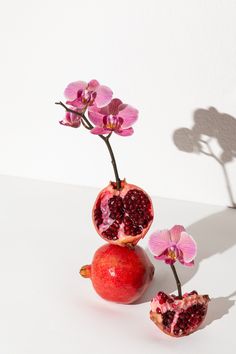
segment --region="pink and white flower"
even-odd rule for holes
[[[150,237],[149,242],[149,249],[156,259],[165,261],[165,263],[170,264],[174,264],[177,260],[181,263],[187,266],[192,266],[194,263],[194,259],[196,256],[197,251],[197,247],[196,243],[192,237],[188,234],[183,226],[179,225],[175,225],[174,227],[169,230],[163,230],[154,232]]]
[[[66,112],[64,119],[59,122],[61,125],[68,126],[75,128],[78,128],[81,124],[81,116],[75,113],[70,112]]]
[[[102,85],[101,86],[97,80],[92,80],[88,83],[81,81],[73,82],[68,85],[65,90],[64,94],[67,99],[66,103],[77,108],[82,112],[84,112],[88,106],[96,105],[98,107],[102,107],[106,105],[111,101],[113,93],[111,89],[106,86]]]
[[[89,107],[88,114],[90,120],[96,125],[91,131],[91,133],[100,135],[107,134],[113,132],[119,135],[124,136],[128,136],[133,134],[133,129],[131,126],[135,123],[138,118],[138,110],[127,104],[123,104],[121,100],[115,97],[107,106],[100,108],[95,106]]]

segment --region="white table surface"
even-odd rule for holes
[[[236,341],[235,329],[236,315],[235,299],[236,291],[235,273],[236,269],[236,211],[222,207],[153,197],[156,213],[156,217],[151,229],[169,227],[177,223],[184,224],[198,243],[199,251],[195,267],[191,269],[177,265],[184,291],[190,291],[194,289],[202,293],[208,293],[212,298],[206,320],[202,328],[190,336],[176,339],[164,335],[149,319],[149,301],[158,290],[175,291],[176,287],[170,269],[159,261],[155,263],[156,273],[153,283],[139,303],[131,305],[121,305],[104,301],[95,293],[89,279],[84,279],[79,276],[80,265],[89,263],[95,250],[104,243],[96,233],[91,222],[91,208],[98,192],[96,189],[13,177],[1,176],[0,183],[0,354],[82,354],[91,353],[102,354],[139,353],[192,354],[235,353]],[[147,238],[138,243],[145,248],[147,243]]]

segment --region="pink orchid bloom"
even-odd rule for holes
[[[66,103],[77,108],[82,112],[84,112],[88,106],[96,105],[98,107],[102,107],[106,105],[111,101],[113,93],[111,89],[105,86],[99,84],[98,80],[92,80],[88,83],[81,81],[73,82],[69,84],[66,88],[64,92],[65,97],[68,99]]]
[[[150,237],[149,242],[149,249],[156,259],[160,260],[164,260],[168,264],[174,264],[177,259],[179,262],[187,266],[192,266],[194,263],[194,259],[196,255],[197,251],[197,247],[196,243],[192,237],[188,234],[183,226],[179,225],[175,225],[172,229],[168,230],[157,231],[153,233]]]
[[[96,125],[91,131],[91,133],[100,135],[107,134],[114,132],[119,135],[124,136],[128,136],[133,134],[133,129],[131,126],[135,123],[138,118],[138,110],[126,104],[123,104],[121,100],[115,97],[107,106],[100,108],[95,106],[89,107],[88,113],[90,120]]]
[[[65,116],[63,120],[59,121],[59,123],[65,126],[69,126],[74,128],[78,128],[81,124],[81,116],[78,115],[78,114],[70,112],[66,112]]]

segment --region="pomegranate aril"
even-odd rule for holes
[[[117,220],[120,224],[123,220],[124,214],[124,208],[122,198],[118,196],[113,196],[115,197],[110,198],[108,202],[110,213],[110,215],[109,215],[113,220]]]
[[[167,310],[169,311],[166,311],[163,315],[163,324],[165,327],[169,327],[173,321],[175,314],[175,312],[173,311]]]
[[[173,332],[174,332],[174,333],[176,336],[179,335],[180,329],[177,327],[176,327]]]
[[[165,295],[165,293],[161,291],[159,291],[157,295],[159,296],[157,297]]]
[[[198,295],[197,291],[193,290],[195,291],[190,292],[188,295]]]
[[[102,216],[102,212],[100,208],[100,203],[99,201],[96,205],[96,207],[94,211],[94,217],[97,227],[99,227],[102,223],[103,221]]]
[[[118,224],[115,220],[112,225],[110,225],[108,229],[104,231],[103,231],[102,235],[106,237],[107,239],[112,240],[117,240],[118,238],[117,234],[118,236],[119,222]]]
[[[98,228],[102,223],[103,221],[101,217],[97,217],[96,219],[95,217],[95,221]]]
[[[168,296],[163,292],[159,292],[158,295],[159,299],[159,303],[162,304],[163,304],[168,300]]]
[[[175,301],[171,298],[168,298],[167,301],[169,303],[173,303]]]
[[[179,316],[178,320],[174,329],[174,332],[180,328],[183,332],[183,334],[188,332],[189,328],[190,328],[198,326],[200,324],[206,313],[206,309],[204,305],[200,304],[194,304],[185,311],[181,312]]]

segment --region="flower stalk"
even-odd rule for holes
[[[172,270],[176,283],[178,291],[178,296],[181,300],[182,298],[182,292],[181,283],[177,274],[176,268],[175,268],[174,264],[170,264],[170,266]]]

